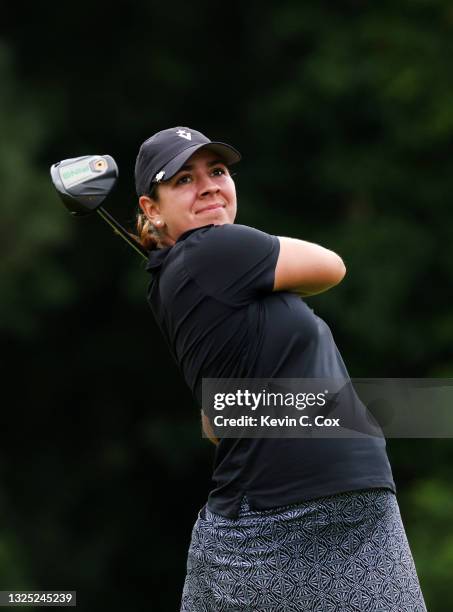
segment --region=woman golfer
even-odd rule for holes
[[[352,438],[214,438],[206,415],[202,415],[205,431],[217,445],[213,473],[214,486],[193,527],[180,612],[386,611],[421,612],[426,609],[401,517],[383,437],[367,436]],[[190,389],[200,401],[202,378],[309,378],[349,378],[329,328],[301,298],[325,291],[341,282],[346,270],[340,256],[318,245],[301,240],[274,236],[250,227],[236,224],[236,190],[228,168],[241,158],[232,146],[214,141],[189,127],[176,127],[157,132],[141,145],[136,161],[135,176],[140,208],[137,225],[139,239],[150,252],[147,268],[151,275],[148,302]]]

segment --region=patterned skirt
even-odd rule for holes
[[[368,489],[338,494],[294,505],[263,511],[251,511],[246,496],[242,498],[238,519],[229,519],[213,513],[205,505],[200,512],[193,528],[187,563],[187,573],[182,596],[181,612],[427,612],[395,494],[387,489]]]

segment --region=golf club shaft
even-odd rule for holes
[[[147,250],[129,234],[125,228],[120,225],[118,221],[109,213],[101,206],[96,209],[96,211],[114,230],[118,234],[138,253],[146,260],[148,260],[149,254]]]

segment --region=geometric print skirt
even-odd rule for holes
[[[187,573],[184,585],[180,612],[427,612],[395,494],[388,489],[376,488],[337,494],[297,504],[264,511],[250,510],[246,495],[242,499],[238,519],[230,519],[211,512],[206,505],[199,512],[192,533],[187,562]]]

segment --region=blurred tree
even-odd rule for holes
[[[2,332],[11,335],[18,334],[29,338],[40,328],[40,314],[48,308],[55,308],[67,303],[74,297],[74,285],[58,261],[58,248],[66,242],[72,228],[68,217],[60,213],[55,204],[55,194],[51,192],[48,175],[36,164],[36,159],[46,142],[48,124],[50,117],[44,116],[29,104],[26,88],[16,80],[10,52],[5,44],[0,44],[0,81],[2,85],[0,97],[0,182],[2,189],[0,200],[0,230],[2,238],[1,244],[0,275],[2,298],[0,302],[0,324]]]

